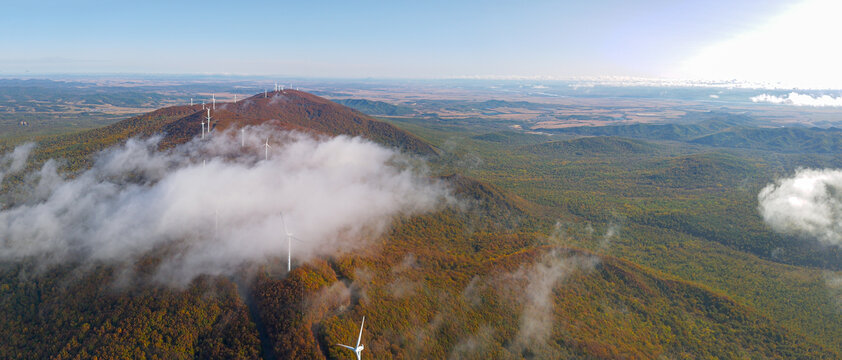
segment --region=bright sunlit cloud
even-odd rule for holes
[[[828,95],[814,96],[806,94],[801,94],[796,92],[792,92],[783,96],[778,96],[767,94],[762,94],[757,96],[751,97],[751,101],[757,103],[768,103],[784,105],[820,107],[842,107],[842,97],[836,97]]]
[[[808,0],[792,6],[766,23],[752,30],[707,47],[682,63],[678,67],[670,76],[697,79],[734,79],[780,85],[786,87],[815,88],[842,88],[842,73],[838,70],[842,62],[842,50],[837,46],[839,35],[839,18],[842,13],[842,2],[830,0]]]

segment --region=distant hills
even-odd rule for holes
[[[337,103],[351,108],[366,114],[373,115],[398,116],[409,115],[414,113],[413,109],[407,106],[395,105],[386,102],[363,99],[334,99],[333,101]]]
[[[615,156],[620,155],[651,153],[657,150],[658,146],[643,141],[610,136],[602,136],[598,137],[584,137],[571,140],[553,141],[527,146],[523,149],[534,154],[543,155],[557,156],[566,155],[610,155]]]
[[[594,136],[615,136],[657,140],[668,140],[687,141],[734,127],[750,123],[750,118],[745,116],[721,113],[709,113],[710,115],[697,122],[685,124],[680,123],[660,124],[650,124],[640,123],[628,125],[588,126],[546,129],[538,127],[543,131],[558,133],[565,133]]]
[[[754,122],[749,116],[712,112],[702,116],[695,115],[701,120],[691,123],[643,124],[596,126],[586,126],[563,128],[539,129],[546,132],[592,136],[605,136],[634,138],[638,139],[680,141],[695,144],[716,147],[764,150],[786,153],[834,153],[842,151],[842,128],[794,127],[753,127]]]
[[[842,128],[795,128],[791,127],[783,128],[749,128],[739,127],[693,139],[689,142],[710,146],[765,150],[789,153],[837,153],[842,151]]]

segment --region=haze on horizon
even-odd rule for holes
[[[704,1],[681,2],[654,0],[632,3],[614,0],[586,4],[573,1],[532,1],[525,3],[508,1],[350,2],[234,2],[210,1],[117,3],[87,0],[79,1],[10,2],[0,14],[0,74],[117,73],[282,75],[303,77],[378,78],[538,77],[551,79],[611,76],[705,80],[735,80],[818,88],[842,88],[842,74],[834,69],[842,60],[842,51],[834,47],[835,23],[842,6],[832,0],[804,0],[793,2],[780,0]]]

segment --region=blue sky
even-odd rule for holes
[[[470,76],[537,76],[565,78],[587,76],[694,77],[693,69],[685,69],[706,50],[766,26],[770,21],[790,12],[797,2],[772,0],[758,1],[460,1],[200,1],[16,1],[3,3],[0,18],[0,74],[41,73],[196,73],[343,77],[440,78]],[[717,77],[716,71],[708,70],[704,76]]]

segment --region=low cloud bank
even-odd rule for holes
[[[793,177],[780,179],[776,183],[768,185],[758,193],[759,210],[765,222],[776,231],[781,233],[812,238],[829,245],[842,246],[842,170],[821,169],[802,169],[797,171]]]
[[[410,159],[396,152],[363,139],[342,136],[318,139],[298,133],[278,133],[262,127],[248,127],[246,131],[246,147],[241,147],[240,132],[219,133],[204,140],[197,139],[166,151],[158,150],[159,137],[142,140],[134,139],[98,154],[91,169],[69,178],[58,173],[55,160],[47,161],[35,178],[29,198],[0,211],[0,261],[34,260],[46,266],[69,262],[123,264],[129,269],[143,257],[151,254],[161,261],[154,269],[154,278],[165,283],[183,285],[200,275],[230,275],[246,264],[286,256],[287,248],[281,217],[282,212],[289,231],[303,241],[293,243],[293,261],[303,261],[314,256],[332,255],[357,249],[386,230],[394,217],[431,211],[451,201],[452,197],[446,186],[430,178]],[[4,157],[12,169],[23,168],[17,160],[32,149],[28,145]],[[270,146],[268,161],[262,146],[268,137]]]
[[[802,94],[795,92],[791,92],[791,93],[782,97],[768,94],[762,94],[757,96],[751,97],[751,101],[757,103],[767,103],[787,105],[798,106],[825,107],[842,107],[842,97],[835,97],[828,95],[814,96],[806,94]]]

